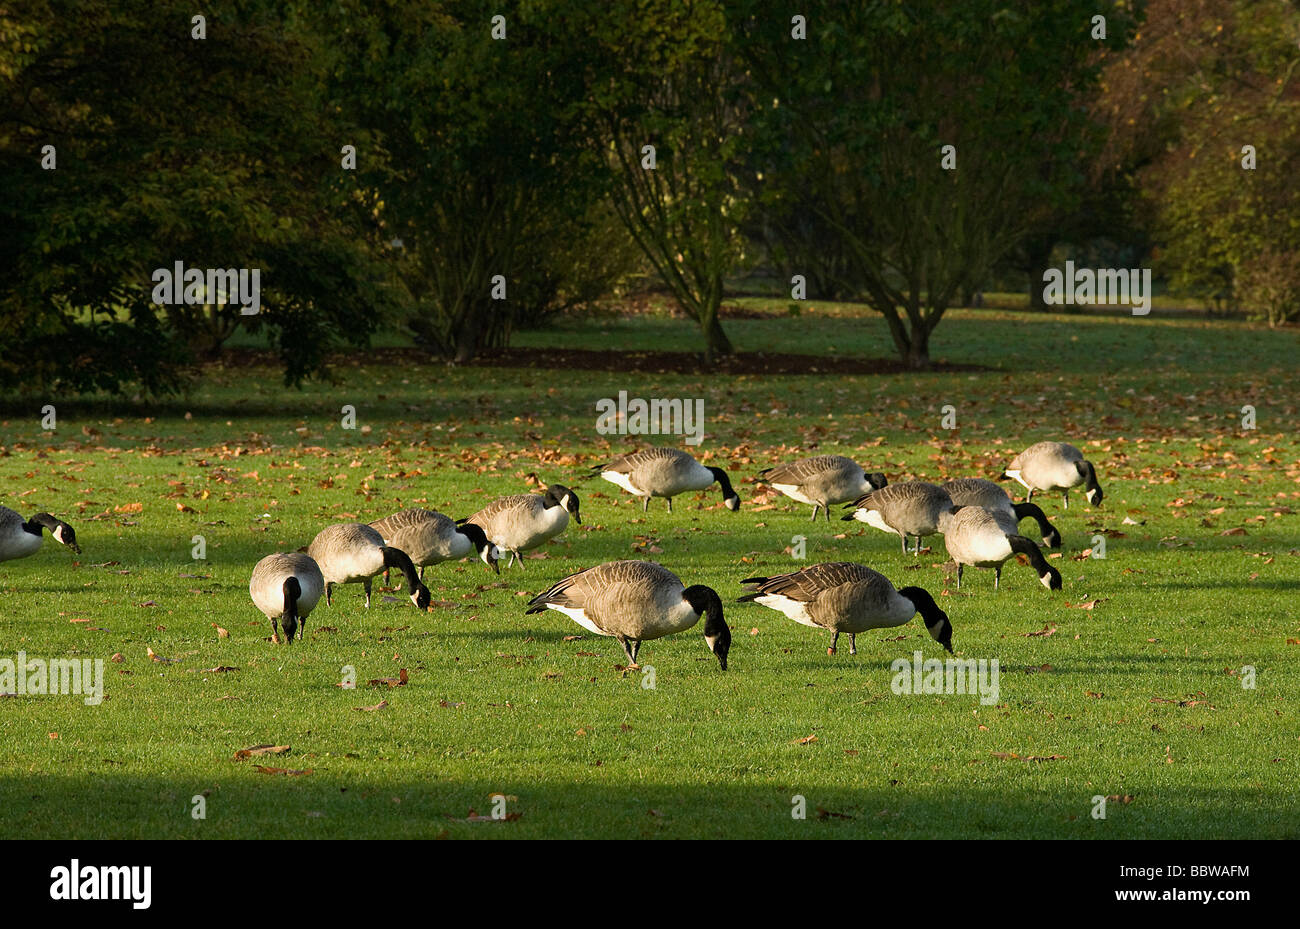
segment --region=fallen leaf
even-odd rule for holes
[[[290,751],[290,745],[278,745],[262,744],[239,750],[235,753],[234,760],[240,760],[254,756],[258,756],[272,754],[282,754]]]
[[[386,685],[390,687],[402,686],[408,684],[408,672],[406,668],[399,669],[399,678],[384,678],[372,679],[368,681],[368,685],[373,687],[377,686]]]

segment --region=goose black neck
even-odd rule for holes
[[[1096,476],[1095,468],[1089,460],[1082,460],[1075,462],[1076,471],[1083,477],[1086,490],[1094,490],[1099,489],[1099,485]]]
[[[1038,526],[1042,535],[1046,537],[1053,533],[1053,528],[1040,507],[1032,502],[1013,503],[1013,509],[1017,522],[1026,518],[1033,518]]]
[[[52,533],[58,528],[60,524],[58,520],[50,514],[46,513],[36,513],[24,524],[24,528],[27,532],[40,536],[42,528],[47,529]]]
[[[414,564],[406,553],[400,549],[389,546],[381,546],[385,567],[401,570],[405,578],[408,591],[415,592],[421,585]]]
[[[713,467],[708,467],[707,469],[721,488],[724,498],[737,497],[727,474],[721,468]]]
[[[1026,555],[1039,577],[1050,573],[1050,567],[1037,544],[1025,537],[1017,535],[1009,535],[1007,539],[1013,552]]]
[[[683,598],[690,604],[694,613],[705,616],[705,624],[704,631],[706,635],[713,634],[719,631],[725,624],[721,600],[716,591],[709,587],[702,585],[694,585],[684,590]]]
[[[897,593],[912,602],[928,628],[935,621],[944,615],[930,593],[922,587],[910,586],[899,589]]]
[[[284,600],[283,622],[287,630],[291,624],[296,625],[298,602],[301,596],[301,587],[297,577],[291,576],[284,580],[282,587]]]
[[[464,523],[458,526],[458,532],[470,540],[477,552],[482,553],[490,544],[483,529],[475,523]]]

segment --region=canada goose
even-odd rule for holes
[[[1001,569],[1004,563],[1016,554],[1025,554],[1039,577],[1040,582],[1050,590],[1061,590],[1062,582],[1060,572],[1048,564],[1038,546],[1031,540],[1017,534],[1014,516],[1000,515],[978,506],[963,506],[947,522],[944,531],[945,546],[957,565],[957,582],[960,589],[964,567],[968,565],[985,568],[995,568],[995,591],[999,586]]]
[[[329,526],[319,532],[305,553],[315,560],[324,577],[326,602],[332,606],[332,589],[335,584],[362,582],[365,591],[366,609],[370,606],[372,579],[388,566],[395,567],[403,572],[410,598],[418,609],[426,610],[431,602],[430,592],[419,579],[410,557],[399,548],[385,544],[382,535],[370,526],[359,523],[343,523]]]
[[[72,527],[47,513],[38,513],[26,521],[14,510],[0,506],[0,562],[29,556],[39,550],[43,541],[42,528],[49,529],[52,537],[69,548],[79,555],[82,551],[76,541],[75,533]]]
[[[675,448],[656,447],[617,457],[607,464],[594,469],[603,478],[634,494],[643,498],[643,512],[647,511],[650,497],[667,498],[669,512],[672,512],[672,497],[684,492],[703,490],[716,482],[720,485],[726,507],[733,512],[739,509],[740,499],[734,490],[726,473],[721,468],[704,466],[690,455]]]
[[[888,482],[882,473],[868,473],[852,459],[836,455],[823,455],[799,460],[760,471],[758,477],[785,495],[799,502],[813,504],[812,521],[816,520],[818,509],[822,509],[829,523],[829,505],[849,502],[873,490],[885,487]]]
[[[920,538],[941,530],[943,520],[954,508],[953,501],[944,489],[934,484],[918,481],[911,481],[887,486],[863,495],[852,503],[853,513],[843,516],[843,520],[858,520],[886,532],[898,534],[902,542],[903,552],[907,552],[907,536],[913,536],[917,538],[915,552],[919,556]]]
[[[946,614],[925,589],[912,586],[896,589],[883,574],[851,561],[811,565],[799,571],[778,576],[748,578],[741,583],[756,586],[754,591],[739,598],[738,602],[755,602],[782,613],[800,624],[831,630],[835,634],[826,652],[833,656],[840,633],[849,633],[851,654],[856,654],[856,634],[870,629],[900,626],[919,613],[931,637],[951,653],[952,627]]]
[[[484,564],[499,574],[499,552],[496,545],[489,540],[480,526],[470,523],[459,526],[450,518],[438,512],[412,507],[369,524],[384,538],[384,544],[393,546],[406,553],[419,568],[419,576],[422,581],[426,566],[459,559],[475,551]]]
[[[316,606],[325,588],[325,581],[317,562],[307,555],[295,552],[268,555],[259,561],[252,572],[249,587],[250,596],[257,608],[272,621],[273,639],[278,638],[278,622],[282,621],[287,643],[291,644],[301,620],[300,639],[305,635],[306,618]]]
[[[963,478],[949,481],[940,486],[948,493],[956,507],[969,506],[982,507],[992,512],[1008,516],[1017,527],[1024,518],[1033,518],[1039,526],[1043,544],[1050,548],[1058,548],[1061,544],[1061,535],[1048,520],[1039,506],[1030,502],[1014,503],[1004,490],[995,482],[979,478]]]
[[[616,637],[631,665],[635,666],[641,642],[690,629],[705,615],[704,636],[709,650],[718,658],[722,670],[726,670],[731,634],[724,619],[721,601],[715,590],[701,585],[685,587],[676,575],[662,566],[649,562],[629,560],[601,564],[566,577],[530,601],[525,614],[540,613],[549,608],[563,613],[585,628],[597,634]]]
[[[581,526],[579,497],[572,490],[560,484],[549,484],[544,495],[522,494],[500,498],[471,516],[457,521],[458,525],[476,524],[496,546],[511,552],[511,565],[517,563],[523,568],[522,552],[538,547],[562,533],[567,527],[571,513],[575,522]]]
[[[1081,483],[1085,485],[1086,496],[1090,504],[1100,507],[1103,497],[1093,464],[1085,459],[1079,449],[1066,443],[1045,441],[1034,444],[1015,457],[1003,474],[1028,488],[1027,500],[1031,500],[1035,490],[1045,491],[1062,490],[1064,508],[1068,508],[1068,491]]]

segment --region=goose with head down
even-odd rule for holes
[[[630,664],[635,666],[641,643],[693,628],[702,616],[705,620],[703,632],[707,646],[725,672],[732,634],[725,621],[721,601],[714,589],[701,585],[685,586],[672,571],[651,562],[629,560],[605,563],[565,577],[529,602],[526,614],[535,614],[551,609],[562,613],[593,633],[617,638]]]
[[[489,568],[499,573],[499,550],[488,538],[481,527],[472,523],[460,525],[448,517],[433,510],[410,508],[369,524],[380,533],[386,544],[404,551],[419,568],[419,576],[422,581],[425,567],[459,559],[476,552],[480,560]]]
[[[661,497],[667,499],[668,509],[672,513],[672,498],[684,492],[703,490],[716,483],[721,487],[724,505],[733,512],[739,508],[740,501],[724,469],[703,465],[690,455],[675,448],[655,447],[620,456],[594,469],[602,478],[643,499],[643,512],[647,511],[650,497]]]
[[[316,562],[324,577],[326,602],[332,606],[332,589],[337,584],[362,583],[365,593],[365,607],[370,608],[373,578],[389,566],[402,571],[412,603],[420,610],[427,610],[432,602],[429,590],[419,579],[410,557],[401,549],[385,544],[383,536],[372,527],[359,523],[345,523],[328,526],[319,533],[308,547],[306,554]]]
[[[297,630],[300,640],[305,634],[306,619],[318,603],[325,587],[324,577],[315,561],[305,554],[295,552],[268,555],[259,561],[252,572],[249,587],[250,596],[257,608],[271,620],[273,629],[273,641],[278,640],[279,625],[282,624],[286,643],[292,644]]]
[[[760,471],[757,477],[791,499],[814,506],[811,518],[814,522],[820,507],[829,523],[829,506],[851,501],[874,490],[885,487],[888,483],[883,472],[868,473],[853,459],[837,455],[822,455],[797,460]]]
[[[1057,549],[1061,544],[1061,534],[1048,520],[1041,508],[1031,502],[1014,503],[1001,486],[992,481],[979,478],[963,478],[949,481],[941,485],[948,494],[956,507],[971,506],[982,507],[1017,526],[1024,519],[1033,518],[1039,527],[1043,545]]]
[[[1004,476],[1016,480],[1028,490],[1026,501],[1031,500],[1035,491],[1061,490],[1064,508],[1068,508],[1069,489],[1084,484],[1086,498],[1090,504],[1100,507],[1104,495],[1098,481],[1094,465],[1086,459],[1078,448],[1067,443],[1044,441],[1031,446],[1016,456],[1004,472]]]
[[[0,506],[0,562],[29,556],[39,551],[43,542],[43,530],[48,530],[54,539],[78,554],[81,550],[72,527],[48,513],[37,513],[27,520],[14,510]]]
[[[945,544],[949,554],[957,565],[957,584],[960,589],[964,566],[971,566],[995,569],[995,591],[999,588],[1002,565],[1017,554],[1025,555],[1044,586],[1050,590],[1061,590],[1063,581],[1058,570],[1048,564],[1037,544],[1018,534],[1014,518],[976,506],[959,507],[943,528]]]
[[[931,637],[951,653],[952,626],[946,614],[925,589],[913,586],[898,589],[882,574],[862,565],[849,562],[835,562],[811,565],[796,572],[770,577],[752,577],[741,582],[753,586],[752,592],[739,598],[739,602],[754,602],[782,613],[799,624],[830,630],[834,634],[827,654],[835,655],[839,634],[849,634],[851,654],[856,654],[856,634],[872,629],[901,626],[919,613]]]
[[[581,526],[580,502],[576,493],[561,484],[549,484],[544,494],[519,494],[499,498],[473,515],[457,521],[462,528],[471,524],[480,527],[484,535],[496,546],[511,553],[511,567],[516,563],[523,568],[523,552],[539,547],[562,533],[567,528],[571,515],[574,522]]]
[[[915,553],[919,555],[921,538],[941,531],[943,523],[952,513],[954,505],[947,492],[937,485],[918,480],[890,485],[863,495],[852,503],[853,513],[843,516],[843,520],[857,520],[886,532],[898,534],[906,554],[908,535],[916,538]]]

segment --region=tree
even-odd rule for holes
[[[437,4],[403,3],[358,8],[326,7],[319,12],[321,27],[339,35],[330,69],[331,97],[372,143],[360,161],[361,182],[376,193],[384,229],[403,244],[394,257],[408,297],[406,323],[419,344],[450,361],[466,362],[484,348],[506,344],[519,306],[533,303],[573,271],[563,249],[538,247],[538,241],[583,235],[601,193],[597,160],[587,149],[580,109],[586,88],[583,57],[572,53],[581,40],[571,3],[554,0],[516,5],[464,0]]]
[[[1111,166],[1128,164],[1142,195],[1144,217],[1157,237],[1159,266],[1169,273],[1174,292],[1197,296],[1212,304],[1250,304],[1272,326],[1300,317],[1300,190],[1294,181],[1300,169],[1300,9],[1282,0],[1262,0],[1244,4],[1221,0],[1151,0],[1142,32],[1131,48],[1108,57],[1099,110],[1116,130],[1104,156]]]
[[[849,260],[848,279],[885,318],[899,356],[915,369],[930,365],[930,336],[955,298],[981,284],[994,264],[1041,225],[1046,216],[1077,203],[1084,184],[1084,162],[1100,138],[1082,103],[1095,83],[1098,70],[1089,16],[1067,0],[1053,0],[1014,9],[994,0],[969,0],[910,6],[881,0],[839,7],[834,16],[808,21],[808,40],[791,39],[789,22],[769,15],[762,3],[744,4],[749,66],[766,92],[756,122],[769,167],[763,172],[774,189],[766,199],[814,212],[843,237]],[[1107,10],[1107,44],[1122,44],[1131,24],[1117,4]]]
[[[745,78],[729,40],[729,27],[722,4],[622,3],[606,10],[594,29],[589,57],[598,62],[591,102],[599,132],[590,142],[608,161],[612,174],[611,197],[618,214],[681,309],[701,327],[706,362],[734,350],[719,320],[725,278],[743,256],[742,224],[746,205],[737,178],[745,162],[746,122],[750,108]]]
[[[187,360],[215,349],[243,318],[271,332],[292,383],[319,370],[330,347],[365,340],[384,301],[380,277],[366,247],[364,218],[329,154],[338,151],[336,126],[320,109],[312,70],[321,42],[277,3],[240,3],[237,15],[210,15],[205,38],[192,37],[194,6],[175,2],[22,2],[0,15],[0,248],[14,263],[0,283],[0,381],[28,387],[121,390],[134,381],[152,392],[177,388]],[[245,318],[231,305],[157,307],[151,300],[153,271],[179,260],[188,267],[261,269],[262,313]]]

